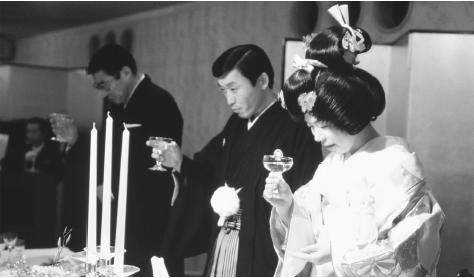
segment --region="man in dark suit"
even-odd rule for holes
[[[124,127],[124,123],[134,125],[130,130],[130,140],[128,186],[125,249],[125,263],[138,266],[142,269],[138,276],[148,276],[152,275],[150,260],[153,255],[162,256],[158,252],[161,246],[164,230],[167,224],[174,186],[171,172],[150,171],[149,169],[155,162],[149,155],[150,150],[145,143],[150,136],[168,137],[181,144],[183,122],[181,114],[175,101],[169,93],[152,82],[149,76],[137,72],[136,62],[131,54],[121,46],[111,44],[103,47],[96,52],[90,61],[87,71],[93,78],[93,87],[106,93],[110,114],[114,121],[112,181],[112,194],[118,197],[118,189],[120,162],[121,133]],[[170,274],[184,276],[183,259],[165,258]],[[77,139],[77,132],[71,132],[68,140],[72,147]],[[111,231],[115,230],[113,225]]]
[[[28,248],[39,248],[52,247],[56,245],[56,229],[57,221],[56,206],[57,202],[56,195],[62,171],[61,159],[58,144],[50,140],[51,131],[47,120],[36,117],[30,119],[22,126],[24,131],[21,138],[15,138],[18,142],[14,142],[5,159],[2,179],[3,185],[1,196],[4,200],[3,206],[0,210],[5,210],[5,228],[17,232],[26,242]]]
[[[26,130],[25,135],[26,148],[24,151],[24,171],[36,173],[45,173],[53,175],[57,179],[61,170],[60,165],[60,153],[58,144],[49,140],[49,137],[51,133],[47,120],[35,117],[28,120],[25,129]]]
[[[21,136],[17,137],[17,142],[11,142],[12,146],[8,152],[3,162],[5,169],[10,171],[34,173],[37,174],[41,173],[53,175],[58,180],[60,173],[60,153],[58,144],[55,142],[50,140],[51,135],[51,131],[47,120],[39,117],[35,117],[27,120],[25,124],[20,125],[24,132]]]

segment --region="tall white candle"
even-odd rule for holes
[[[88,219],[87,242],[87,246],[88,250],[95,250],[95,246],[97,245],[96,237],[97,231],[97,130],[93,122],[93,127],[90,133],[90,160],[89,183],[89,189],[88,212]]]
[[[118,199],[117,220],[115,246],[116,255],[114,261],[114,272],[118,274],[123,272],[124,257],[125,233],[126,214],[127,192],[127,188],[129,152],[129,130],[125,127],[122,134],[122,142],[121,157],[120,170],[119,193]]]
[[[105,149],[104,162],[104,166],[102,202],[102,210],[101,233],[101,240],[100,245],[106,248],[110,246],[110,236],[111,214],[111,195],[112,153],[113,120],[110,116],[110,114],[108,111],[106,122]]]

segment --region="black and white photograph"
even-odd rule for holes
[[[420,276],[465,277],[474,275],[474,1],[0,1],[0,277],[239,277]]]

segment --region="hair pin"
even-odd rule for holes
[[[347,29],[342,39],[342,47],[345,49],[350,51],[354,53],[358,53],[363,52],[366,48],[364,36],[360,30],[352,28],[349,24],[349,20],[348,5],[339,5],[337,4],[328,9],[329,14],[343,27]]]
[[[295,55],[293,61],[293,67],[294,67],[298,69],[302,69],[310,73],[315,69],[313,68],[327,68],[327,66],[323,63],[318,60],[312,59],[304,59],[297,55]]]
[[[283,90],[280,90],[278,94],[278,97],[277,98],[280,103],[282,108],[286,110],[287,110],[287,107],[284,99],[284,95]]]

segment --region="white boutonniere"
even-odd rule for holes
[[[210,202],[214,212],[220,216],[218,222],[219,227],[223,226],[224,222],[226,218],[235,214],[239,211],[240,207],[240,200],[238,194],[242,188],[237,189],[230,187],[226,184],[220,187],[215,190],[211,198]]]

